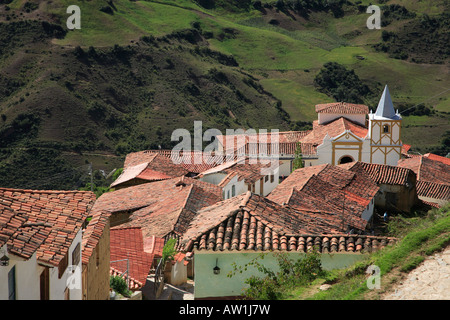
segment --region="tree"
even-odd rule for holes
[[[293,171],[297,169],[302,168],[304,167],[301,153],[301,143],[299,142],[298,141],[293,162]]]
[[[175,246],[176,242],[176,239],[172,238],[168,240],[165,245],[164,245],[162,254],[163,264],[168,261],[173,259],[175,254],[176,254]]]

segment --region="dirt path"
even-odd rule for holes
[[[450,246],[443,251],[427,258],[416,268],[408,274],[402,282],[392,288],[389,293],[385,293],[381,297],[382,300],[450,300]]]

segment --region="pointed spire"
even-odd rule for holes
[[[375,113],[376,116],[385,118],[389,118],[391,119],[396,117],[396,113],[390,96],[389,90],[387,85],[386,85],[378,105],[377,109]]]

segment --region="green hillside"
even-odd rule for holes
[[[178,127],[193,130],[193,120],[202,120],[204,128],[256,128],[301,129],[303,125],[316,119],[313,105],[341,98],[345,92],[353,92],[347,99],[357,99],[375,109],[384,84],[388,84],[395,104],[404,114],[403,138],[415,151],[445,154],[450,151],[448,143],[450,100],[450,79],[448,75],[448,19],[449,9],[447,1],[379,1],[383,12],[381,30],[369,30],[366,26],[368,1],[329,1],[313,0],[291,1],[184,0],[158,1],[50,1],[1,0],[0,9],[0,185],[14,187],[32,187],[73,188],[85,183],[82,172],[86,163],[93,162],[94,168],[108,171],[121,166],[125,153],[150,148],[170,148],[175,142],[170,141],[171,132]],[[68,30],[66,7],[75,3],[81,8],[81,30]],[[348,76],[347,86],[333,87],[333,76]],[[321,71],[328,81],[316,81]],[[336,69],[330,69],[328,62],[335,62]]]

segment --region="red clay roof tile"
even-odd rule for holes
[[[15,233],[8,241],[9,251],[27,258],[31,257],[32,252],[36,251],[38,262],[57,266],[63,257],[68,254],[68,249],[85,220],[95,200],[95,193],[84,191],[63,191],[31,190],[0,188],[0,203],[11,208],[16,208],[18,215],[25,211],[28,218],[26,222],[19,226]]]

